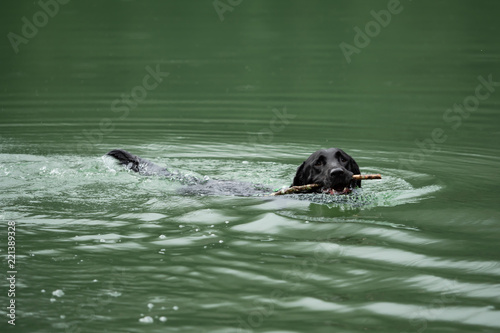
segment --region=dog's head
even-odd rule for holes
[[[360,174],[360,169],[354,159],[342,150],[337,148],[324,149],[319,150],[310,155],[307,160],[302,163],[297,170],[292,186],[311,184],[318,184],[322,186],[318,191],[323,192],[329,192],[333,191],[340,192],[347,188],[361,187],[361,180],[352,180],[353,174]]]

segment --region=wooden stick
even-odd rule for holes
[[[380,179],[382,178],[380,174],[367,174],[363,175],[354,175],[353,174],[352,179],[357,180],[365,180],[376,179]]]
[[[314,189],[315,189],[322,186],[318,184],[307,184],[309,185],[294,186],[282,189],[270,194],[270,196],[284,195],[287,194],[305,192],[309,192]],[[379,174],[367,174],[365,175],[354,175],[351,177],[355,180],[364,180],[377,179],[381,179],[381,175]]]
[[[270,194],[272,196],[282,195],[294,193],[305,192],[310,191],[316,188],[320,187],[320,185],[316,184],[307,184],[309,185],[294,186],[282,189]]]

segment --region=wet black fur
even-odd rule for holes
[[[345,188],[353,188],[361,186],[361,181],[352,180],[352,174],[360,174],[359,167],[353,158],[340,149],[334,148],[318,150],[311,155],[298,168],[295,176],[293,180],[292,186],[311,184],[315,183],[323,186],[318,191],[329,189],[341,190]],[[177,180],[181,180],[188,185],[184,191],[187,194],[205,194],[226,195],[249,196],[261,194],[270,194],[272,190],[263,186],[236,181],[224,180],[203,180],[192,176],[188,177],[182,175],[168,170],[167,168],[161,167],[147,160],[120,149],[116,149],[107,153],[107,155],[114,157],[120,164],[131,170],[144,175],[156,175],[168,177]]]
[[[352,174],[360,174],[359,166],[353,158],[342,150],[337,148],[319,150],[310,155],[307,160],[302,163],[298,168],[292,184],[294,186],[312,184],[317,184],[322,185],[323,189],[333,189],[340,191],[347,187],[350,188],[361,187],[361,180],[352,180]],[[322,189],[318,189],[320,192]]]

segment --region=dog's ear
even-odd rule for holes
[[[354,174],[361,174],[360,168],[359,167],[355,160],[350,156],[348,154],[349,158],[349,162],[346,168]],[[356,187],[354,186],[361,187],[361,180],[355,180],[351,181],[351,187]]]
[[[294,178],[293,182],[291,186],[293,186],[308,185],[307,180],[309,176],[308,173],[309,173],[306,166],[306,162],[303,162],[297,169],[296,174]]]

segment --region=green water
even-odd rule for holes
[[[47,0],[46,15],[37,1],[4,1],[0,15],[3,38],[0,43],[0,247],[2,276],[8,278],[8,221],[15,221],[15,297],[9,295],[10,283],[3,277],[0,294],[0,331],[8,332],[500,332],[499,190],[500,52],[500,4],[493,1],[318,1],[218,1],[216,10],[212,1],[73,1],[57,5]],[[356,159],[363,173],[382,173],[383,180],[363,182],[363,205],[349,199],[312,196],[274,198],[179,195],[180,183],[125,172],[102,155],[113,148],[123,148],[175,170],[197,176],[248,181],[275,188],[290,184],[297,166],[314,150],[339,146]],[[9,304],[15,299],[15,326],[9,324]]]

